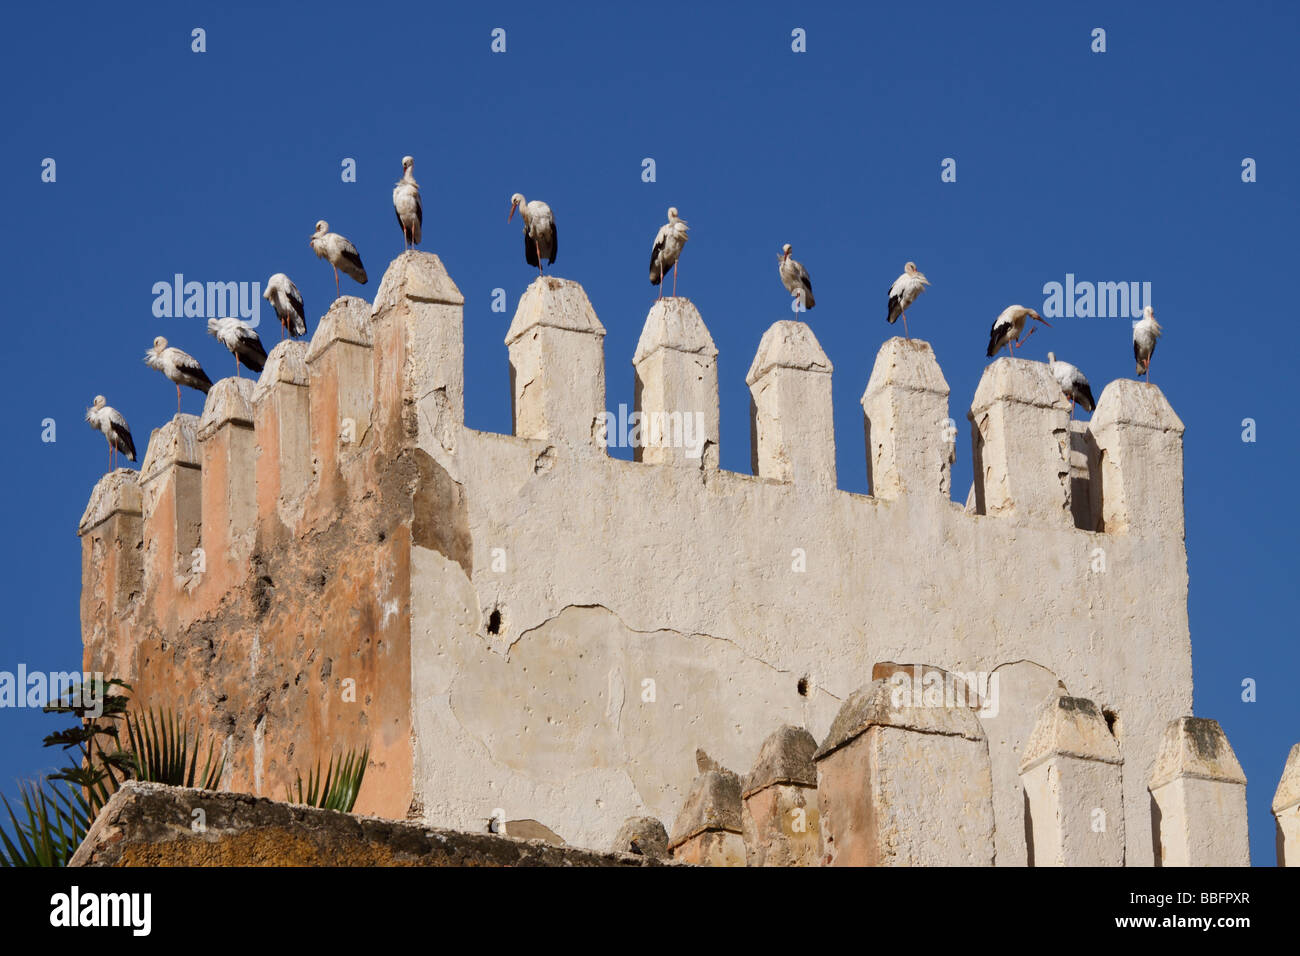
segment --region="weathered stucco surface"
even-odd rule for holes
[[[1103,476],[1081,481],[1067,407],[1042,364],[1007,358],[993,362],[975,399],[979,495],[968,509],[949,501],[953,438],[946,382],[928,345],[891,338],[874,366],[833,370],[869,382],[863,401],[875,497],[835,489],[829,362],[806,325],[785,321],[768,331],[751,370],[755,476],[717,468],[716,355],[703,322],[684,299],[652,309],[635,370],[639,410],[702,413],[706,443],[698,458],[660,449],[640,462],[608,458],[597,422],[605,409],[603,327],[578,284],[549,276],[530,285],[507,338],[516,436],[464,427],[462,297],[435,255],[407,252],[388,268],[373,307],[349,296],[335,302],[304,357],[301,343],[281,343],[252,395],[254,454],[213,459],[255,476],[256,513],[200,505],[221,490],[181,417],[150,451],[143,506],[131,477],[106,477],[83,518],[83,632],[88,666],[132,677],[144,702],[197,714],[228,743],[231,787],[281,797],[293,770],[369,739],[376,762],[358,809],[473,830],[495,815],[539,820],[575,846],[608,847],[629,816],[674,820],[694,779],[697,747],[743,773],[773,730],[792,723],[823,741],[839,708],[881,661],[923,660],[951,671],[999,675],[997,707],[985,711],[998,862],[1025,862],[1018,756],[1045,696],[1059,683],[1113,717],[1122,756],[1127,863],[1152,863],[1149,779],[1164,726],[1192,710],[1192,683],[1181,501],[1181,424],[1155,387],[1127,380],[1110,383],[1093,418]],[[186,572],[190,543],[249,541],[247,556],[223,546],[200,575]],[[915,741],[899,744],[896,760],[912,760]]]

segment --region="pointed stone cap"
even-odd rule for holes
[[[1090,428],[1095,433],[1106,425],[1122,425],[1139,426],[1161,431],[1171,431],[1181,436],[1184,431],[1184,425],[1158,387],[1130,379],[1119,379],[1111,382],[1104,388],[1090,420]]]
[[[304,387],[310,385],[310,375],[306,360],[309,345],[305,342],[290,340],[284,340],[275,346],[270,352],[266,363],[252,393],[252,400],[255,405],[277,384],[281,382]]]
[[[132,469],[120,468],[106,474],[96,483],[78,526],[78,534],[82,536],[117,513],[138,517],[143,515],[138,473]]]
[[[770,786],[778,784],[791,784],[808,787],[816,787],[817,783],[813,755],[817,748],[816,741],[808,731],[786,724],[769,736],[761,746],[755,766],[742,782],[742,796],[746,798]]]
[[[344,296],[334,301],[326,314],[319,322],[306,356],[306,361],[313,362],[336,342],[341,342],[370,347],[374,345],[370,324],[370,304],[363,299],[353,296]]]
[[[1300,743],[1296,743],[1292,748],[1286,763],[1271,806],[1272,812],[1278,814],[1287,809],[1300,803]]]
[[[511,345],[536,326],[542,326],[587,333],[603,337],[605,332],[582,286],[575,281],[546,276],[542,276],[533,281],[520,299],[516,312],[505,339],[505,345]]]
[[[1003,357],[997,359],[986,368],[978,385],[972,404],[972,410],[982,410],[998,402],[1012,402],[1046,408],[1058,407],[1068,411],[1069,405],[1058,383],[1052,375],[1048,366],[1044,363],[1021,359]]]
[[[141,482],[146,482],[172,465],[197,468],[202,467],[197,434],[201,418],[190,414],[177,414],[172,420],[152,432],[141,468]]]
[[[787,368],[831,374],[833,367],[810,327],[805,323],[793,320],[782,320],[775,323],[764,333],[746,378],[746,383],[751,386],[773,368]]]
[[[655,858],[668,858],[668,834],[662,822],[652,817],[630,817],[621,826],[610,849],[614,852],[629,853]]]
[[[197,436],[201,440],[206,440],[225,424],[234,424],[249,428],[253,427],[253,413],[252,398],[255,386],[253,380],[236,377],[227,377],[216,382],[208,392]]]
[[[697,776],[675,823],[669,849],[673,849],[702,832],[719,830],[742,833],[742,804],[740,780],[736,774],[726,771],[708,771]]]
[[[633,364],[637,365],[661,348],[667,348],[686,353],[703,355],[712,358],[717,356],[718,351],[696,307],[685,297],[670,297],[657,300],[650,310],[633,357]]]
[[[975,712],[968,706],[925,706],[923,686],[921,702],[916,701],[916,690],[910,677],[901,671],[892,677],[875,680],[851,694],[839,710],[825,739],[814,755],[814,760],[819,761],[855,739],[874,725],[895,727],[920,732],[964,737],[973,740],[983,740],[985,736]]]
[[[950,390],[929,343],[922,340],[911,340],[895,336],[887,340],[878,352],[872,372],[862,398],[864,405],[874,393],[889,388],[948,395]]]
[[[1172,721],[1165,728],[1149,787],[1153,791],[1179,777],[1187,777],[1246,785],[1246,777],[1221,727],[1216,720],[1183,716]]]
[[[464,297],[447,272],[439,257],[433,253],[413,251],[406,251],[391,262],[381,281],[371,313],[373,317],[395,306],[404,298],[420,302],[456,305],[463,305]]]
[[[1025,748],[1019,769],[1022,774],[1055,755],[1118,765],[1123,763],[1118,744],[1108,727],[1103,715],[1094,702],[1083,698],[1052,695],[1043,706]]]

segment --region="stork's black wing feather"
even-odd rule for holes
[[[888,300],[888,306],[887,321],[893,325],[902,314],[901,301],[901,296],[892,294],[892,290]]]
[[[661,266],[661,255],[664,247],[665,241],[661,238],[653,245],[650,262],[650,281],[652,285],[659,285],[662,279],[663,273]]]
[[[344,248],[340,255],[347,264],[353,266],[356,271],[348,273],[354,280],[363,285],[367,283],[368,279],[366,272],[358,252],[353,248]]]
[[[535,267],[539,267],[540,263],[537,254],[537,249],[533,240],[529,237],[526,228],[524,234],[525,250],[526,260],[528,264]]]
[[[238,355],[241,362],[252,371],[261,373],[267,360],[267,354],[259,338],[255,336],[241,337]]]
[[[999,330],[999,326],[996,322],[991,331],[989,344],[987,352],[987,357],[993,357],[998,348]]]
[[[552,219],[551,232],[551,246],[548,260],[549,264],[555,264],[558,248],[558,228]]]
[[[114,443],[117,450],[125,454],[129,461],[136,461],[136,450],[131,435],[126,427],[115,422],[110,422]]]
[[[1095,410],[1095,401],[1088,382],[1084,382],[1079,387],[1079,396],[1080,404],[1083,404],[1086,411],[1091,412]]]

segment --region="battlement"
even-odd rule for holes
[[[309,342],[276,345],[259,380],[223,379],[210,391],[202,418],[180,415],[152,434],[140,475],[120,470],[100,479],[81,524],[86,666],[131,678],[146,702],[206,714],[228,744],[228,786],[278,796],[294,772],[330,750],[370,742],[374,763],[359,810],[471,829],[495,813],[544,820],[574,844],[604,847],[627,816],[672,817],[693,784],[695,748],[706,747],[728,766],[748,766],[775,725],[793,724],[824,740],[839,709],[883,660],[931,660],[952,671],[998,677],[998,712],[984,717],[997,862],[1026,862],[1019,761],[1045,695],[1061,684],[1108,714],[1131,768],[1122,781],[1126,833],[1151,833],[1149,782],[1163,728],[1192,710],[1182,498],[1182,425],[1157,387],[1124,379],[1106,385],[1090,423],[1070,423],[1067,403],[1043,363],[1001,358],[988,366],[971,403],[974,487],[965,508],[949,500],[956,434],[946,380],[928,343],[891,337],[880,349],[861,396],[871,495],[837,489],[831,375],[838,374],[806,323],[780,320],[765,333],[750,367],[752,475],[719,469],[718,351],[702,317],[688,299],[664,298],[652,306],[632,360],[638,421],[632,462],[605,453],[618,422],[606,411],[604,328],[580,284],[541,276],[523,294],[506,337],[514,433],[505,436],[464,426],[463,297],[435,254],[406,252],[388,267],[373,306],[354,296],[335,300]],[[1129,840],[1127,862],[1151,863],[1151,841]]]

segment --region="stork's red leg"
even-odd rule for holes
[[[673,273],[674,277],[673,286],[673,297],[676,297],[676,283],[677,277],[678,263],[674,262]]]
[[[341,297],[341,290],[339,284],[339,279],[337,267],[333,267],[335,280],[336,280],[336,297]]]
[[[906,316],[904,311],[901,316],[903,320],[904,324],[905,332],[905,338],[910,342],[910,335],[908,331]]]

